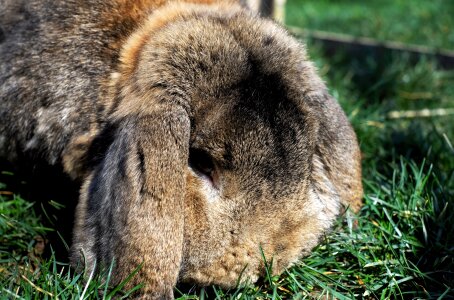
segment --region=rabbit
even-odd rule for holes
[[[173,288],[177,282],[191,282],[202,286],[215,284],[227,288],[240,283],[255,282],[265,271],[268,264],[277,275],[308,254],[330,228],[338,215],[348,207],[355,212],[361,208],[362,196],[360,152],[356,136],[344,113],[319,76],[303,45],[294,38],[279,24],[259,16],[240,1],[228,0],[91,0],[69,1],[34,0],[0,0],[0,154],[12,161],[25,157],[61,167],[80,187],[70,258],[72,265],[89,273],[113,266],[111,283],[117,284],[137,270],[127,287],[143,284],[137,296],[152,299],[173,299]]]

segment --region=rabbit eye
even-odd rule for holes
[[[190,149],[189,154],[189,165],[197,174],[205,177],[211,181],[214,185],[214,180],[215,166],[213,160],[209,154],[205,151],[200,149]]]

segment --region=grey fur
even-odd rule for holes
[[[129,284],[146,283],[140,293],[145,297],[171,299],[173,287],[178,280],[195,282],[202,285],[217,284],[227,287],[235,285],[241,273],[244,280],[255,280],[265,271],[261,250],[272,262],[277,274],[311,251],[345,205],[359,210],[362,196],[360,154],[355,135],[339,105],[331,97],[305,52],[305,48],[272,21],[262,19],[234,1],[87,0],[79,1],[32,0],[19,2],[0,0],[0,24],[2,32],[0,39],[0,153],[13,160],[19,155],[63,166],[68,174],[82,182],[79,204],[77,208],[71,259],[75,266],[83,262],[87,270],[116,263],[113,282],[117,283],[126,278],[139,264],[144,266]]]

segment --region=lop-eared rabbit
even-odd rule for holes
[[[343,111],[331,96],[309,60],[304,47],[273,21],[260,18],[239,2],[206,0],[178,1],[152,0],[75,0],[65,1],[43,0],[0,0],[0,153],[11,161],[20,156],[64,167],[65,172],[81,184],[70,259],[74,266],[84,266],[87,272],[114,264],[113,283],[119,283],[140,266],[138,272],[128,285],[145,284],[139,293],[149,298],[172,299],[176,281],[231,287],[239,281],[254,282],[265,271],[264,257],[271,262],[273,273],[280,273],[310,251],[344,208],[360,209],[362,195],[360,153],[355,135]]]

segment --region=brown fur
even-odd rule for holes
[[[232,287],[239,281],[255,281],[264,271],[262,252],[273,265],[273,272],[279,273],[311,251],[345,205],[356,211],[360,208],[362,196],[360,154],[355,135],[339,105],[331,98],[308,58],[304,47],[273,22],[260,18],[235,1],[93,0],[59,2],[47,0],[22,1],[0,0],[0,7],[6,8],[0,15],[0,24],[5,37],[0,43],[0,86],[0,143],[0,152],[13,160],[18,153],[40,158],[51,164],[62,164],[69,175],[82,182],[76,217],[71,259],[75,266],[82,262],[88,270],[115,265],[113,283],[119,283],[141,264],[141,268],[130,284],[145,283],[141,293],[151,298],[173,299],[173,288],[178,280]]]

